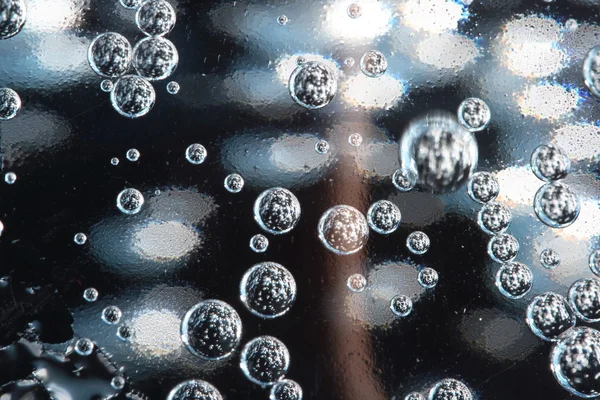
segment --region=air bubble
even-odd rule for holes
[[[360,62],[360,66],[361,70],[366,76],[374,78],[378,77],[384,74],[388,68],[388,64],[386,58],[380,51],[372,50],[365,53],[361,58]]]
[[[113,78],[118,77],[126,73],[129,69],[132,59],[132,49],[128,40],[123,36],[117,33],[109,32],[97,36],[91,43],[88,50],[88,62],[94,72],[101,76],[108,78]]]
[[[173,95],[178,94],[178,93],[180,90],[180,86],[178,82],[172,81],[167,84],[166,89],[168,93]]]
[[[211,384],[202,380],[187,380],[176,385],[169,393],[167,400],[223,400],[223,398],[219,391]]]
[[[75,344],[74,349],[76,353],[82,356],[88,356],[92,354],[94,349],[94,344],[90,339],[86,338],[80,338]]]
[[[15,117],[21,108],[21,101],[20,97],[17,92],[12,89],[8,88],[0,88],[0,121],[4,120],[9,120]],[[0,31],[1,29],[1,22],[0,24]],[[0,17],[2,14],[0,11]]]
[[[133,336],[134,330],[133,332],[133,328],[128,325],[120,325],[117,331],[117,336],[120,340],[125,341],[130,341]]]
[[[580,204],[579,199],[569,186],[565,184],[553,182],[546,184],[539,189],[535,195],[534,202],[534,210],[539,219],[545,224],[554,228],[563,228],[572,224],[578,217],[580,210]]]
[[[197,143],[195,143],[188,146],[185,154],[188,161],[193,164],[197,165],[203,163],[207,156],[207,152],[204,146]]]
[[[7,172],[4,177],[4,179],[7,184],[11,185],[15,183],[17,179],[17,175],[13,172]]]
[[[362,142],[362,136],[358,133],[353,133],[348,137],[348,141],[351,146],[356,147],[360,146]]]
[[[397,295],[391,299],[390,304],[390,308],[392,312],[396,315],[400,317],[405,317],[409,315],[412,311],[413,305],[412,301],[409,296],[403,295]]]
[[[120,114],[129,118],[137,118],[145,115],[151,110],[155,103],[156,95],[154,89],[150,83],[142,77],[131,75],[125,75],[118,80],[110,94],[111,103],[114,109]]]
[[[591,270],[595,275],[600,276],[600,249],[596,250],[594,250],[590,255],[588,263]]]
[[[329,104],[333,99],[337,91],[337,78],[336,73],[323,63],[312,61],[298,66],[293,72],[290,77],[288,86],[291,97],[298,104],[308,109],[319,109]]]
[[[419,255],[423,254],[427,252],[430,246],[430,240],[428,236],[423,232],[419,231],[416,231],[409,234],[406,241],[406,245],[409,250],[413,253]]]
[[[104,322],[110,325],[114,325],[119,323],[122,316],[122,312],[118,307],[114,306],[109,306],[103,309],[101,317]]]
[[[367,220],[370,227],[375,231],[381,234],[389,234],[396,231],[401,221],[401,213],[398,207],[392,202],[385,200],[379,200],[370,207],[367,213]]]
[[[119,158],[115,157],[112,157],[110,161],[111,165],[116,166],[120,163],[120,162]]]
[[[417,175],[409,169],[397,169],[394,173],[392,177],[392,181],[395,187],[399,190],[404,192],[412,190],[416,186],[417,180]]]
[[[117,198],[116,204],[119,210],[125,214],[131,215],[136,214],[140,211],[144,203],[144,198],[141,192],[136,189],[131,188],[127,188],[120,192]]]
[[[299,66],[305,63],[306,62],[306,58],[303,56],[298,56],[296,60],[296,64]]]
[[[458,380],[454,379],[445,379],[435,384],[431,389],[429,393],[429,400],[472,400],[473,396],[469,388],[465,384]]]
[[[495,283],[502,294],[509,299],[518,299],[523,297],[530,291],[533,284],[533,277],[529,268],[524,264],[517,262],[513,262],[509,263],[503,264],[496,274]]]
[[[277,19],[278,24],[284,26],[287,24],[289,20],[287,16],[285,15],[280,15]]]
[[[241,175],[237,174],[238,173],[234,173],[227,176],[224,181],[224,185],[225,189],[231,193],[238,193],[243,189],[244,185],[244,180]]]
[[[495,202],[484,204],[478,214],[478,223],[481,229],[485,232],[492,235],[500,233],[506,230],[510,225],[512,218],[512,214],[508,208],[502,204]]]
[[[419,271],[417,279],[419,283],[423,288],[428,289],[434,288],[437,284],[439,280],[439,275],[434,269],[429,267],[425,267]]]
[[[493,260],[500,263],[504,263],[512,261],[518,253],[520,246],[518,240],[512,235],[503,233],[493,236],[490,240],[488,244],[488,253]]]
[[[130,9],[135,9],[139,7],[145,1],[143,0],[120,0],[121,5],[125,8]]]
[[[347,57],[344,61],[344,66],[345,64],[348,68],[352,68],[355,64],[355,62],[354,58],[350,57]]]
[[[499,184],[495,177],[490,172],[477,172],[468,180],[467,191],[471,199],[478,203],[484,204],[496,199],[499,193]]]
[[[353,3],[348,6],[347,11],[348,16],[353,19],[359,18],[362,14],[362,10],[359,4],[355,3]]]
[[[543,267],[551,270],[557,268],[560,264],[560,257],[558,253],[552,249],[544,249],[540,254],[540,262]]]
[[[100,87],[103,92],[107,92],[107,93],[112,91],[114,87],[114,85],[112,81],[108,79],[104,79],[106,80],[102,80],[100,84]]]
[[[269,400],[302,400],[303,392],[301,386],[296,382],[292,380],[288,379],[282,379],[274,384],[271,389],[269,397]]]
[[[171,31],[175,25],[176,21],[176,14],[174,9],[167,1],[161,0],[148,0],[137,10],[136,17],[136,24],[141,31],[150,36],[161,36],[165,35]]]
[[[140,156],[140,152],[136,149],[129,149],[126,154],[126,157],[129,161],[134,162],[138,161],[138,160]]]
[[[569,157],[563,149],[555,145],[540,145],[533,151],[530,162],[532,170],[539,179],[546,181],[553,181],[565,178],[569,172],[571,163]]]
[[[269,241],[268,238],[261,234],[256,234],[251,238],[250,243],[250,247],[254,252],[258,253],[262,253],[266,251],[269,245]]]
[[[290,355],[286,346],[277,338],[270,336],[260,336],[249,341],[242,350],[240,366],[243,372],[249,380],[260,385],[272,385],[282,377],[287,372],[290,361]]]
[[[491,118],[491,114],[490,109],[486,102],[478,98],[468,98],[461,103],[458,109],[458,120],[465,128],[471,132],[477,132],[485,129],[489,123]]]
[[[88,302],[94,302],[98,300],[99,294],[98,290],[94,288],[88,288],[84,290],[83,295],[84,300]]]
[[[578,27],[578,22],[574,19],[568,19],[565,23],[565,28],[569,31],[575,31]]]
[[[600,322],[600,282],[595,279],[581,279],[573,283],[568,292],[569,302],[575,313],[579,318],[586,322]]]
[[[347,287],[352,291],[356,293],[357,293],[363,292],[367,285],[367,281],[365,277],[361,274],[356,273],[358,274],[352,274],[347,280]]]
[[[179,58],[177,50],[173,43],[167,39],[160,37],[148,37],[139,41],[133,49],[133,64],[137,72],[143,77],[151,81],[156,81],[165,79],[171,75],[175,70],[178,64]]]
[[[126,383],[126,381],[124,377],[122,376],[114,376],[111,381],[111,385],[114,389],[119,390],[123,389]]]
[[[85,244],[87,240],[87,236],[83,233],[80,232],[75,234],[73,239],[74,241],[77,245],[81,245]]]
[[[591,49],[588,53],[584,61],[583,66],[583,74],[584,82],[587,87],[593,95],[600,98],[600,46],[596,46]]]
[[[335,253],[341,255],[346,255],[355,253],[361,249],[367,242],[369,234],[369,229],[367,221],[364,215],[355,208],[347,205],[338,205],[329,209],[321,216],[318,226],[318,234],[319,238],[326,248]]]
[[[320,154],[325,154],[329,152],[330,146],[328,142],[324,140],[319,140],[315,145],[315,151]]]
[[[297,224],[301,215],[301,209],[299,201],[293,193],[284,188],[275,187],[265,190],[259,195],[254,204],[253,211],[255,220],[262,229],[270,233],[278,235],[286,233],[292,230]]]
[[[25,0],[0,0],[0,40],[11,38],[19,33],[22,29],[26,21],[27,8]]]
[[[266,319],[270,319],[278,317],[287,313],[295,301],[297,289],[296,288],[296,283],[292,275],[286,268],[279,264],[272,262],[263,262],[253,266],[244,274],[240,284],[240,299],[247,309],[255,315]]]
[[[570,306],[565,298],[557,293],[547,292],[533,298],[526,310],[526,321],[529,327],[534,334],[544,340],[549,341],[556,341],[561,334],[576,324],[576,318]]]
[[[410,393],[406,396],[405,395],[404,400],[427,400],[423,394],[417,392],[414,392]],[[453,398],[452,400],[454,400]]]

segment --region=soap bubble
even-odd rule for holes
[[[94,344],[90,339],[86,338],[84,338],[77,340],[75,344],[74,349],[76,353],[82,356],[88,356],[92,354],[94,349]]]
[[[563,149],[555,145],[540,145],[533,151],[530,162],[532,170],[539,179],[546,181],[553,181],[562,179],[566,177],[569,171],[571,163],[569,157]]]
[[[374,50],[372,50],[367,52],[361,57],[360,64],[361,71],[367,76],[373,78],[379,77],[385,73],[388,67],[388,63],[385,56],[381,52]]]
[[[458,109],[458,120],[465,128],[471,132],[477,132],[486,128],[490,121],[491,117],[491,113],[489,107],[486,102],[478,98],[468,98],[461,103]]]
[[[118,77],[124,74],[129,70],[132,58],[132,49],[128,40],[123,36],[118,33],[113,32],[109,32],[97,36],[91,43],[88,49],[88,62],[94,72],[101,76],[108,78],[113,78]]]
[[[405,395],[404,400],[427,400],[423,394],[417,392],[414,392],[410,393],[406,396]]]
[[[291,75],[288,84],[290,95],[296,103],[308,109],[312,110],[322,108],[332,101],[337,91],[337,78],[336,73],[323,63],[313,61],[304,63],[296,68]]]
[[[165,79],[171,75],[175,70],[178,64],[179,58],[177,50],[172,42],[162,37],[148,37],[139,41],[133,49],[133,64],[137,72],[143,77],[151,81],[156,81]]]
[[[112,157],[110,161],[111,165],[116,166],[118,165],[120,161],[117,157]]]
[[[569,301],[576,315],[585,322],[600,322],[600,282],[595,279],[580,279],[572,284],[568,292]]]
[[[545,224],[554,228],[563,228],[572,224],[578,217],[580,210],[580,203],[578,197],[567,184],[553,182],[543,185],[536,193],[534,199],[534,210],[539,219]]]
[[[197,165],[203,163],[206,158],[207,154],[205,147],[197,143],[195,143],[188,146],[185,154],[188,161],[193,164]]]
[[[143,78],[132,75],[125,75],[118,80],[110,94],[111,103],[114,109],[120,114],[129,118],[137,118],[147,114],[151,110],[154,105],[156,96],[154,89],[150,83]]]
[[[0,0],[0,40],[11,38],[19,33],[22,29],[26,21],[27,8],[25,0]]]
[[[469,179],[467,187],[468,194],[473,201],[483,204],[487,203],[496,199],[499,193],[499,184],[495,177],[490,172],[477,172]]]
[[[282,377],[287,372],[290,361],[290,355],[286,346],[277,338],[270,336],[260,336],[249,341],[242,350],[240,366],[243,372],[250,381],[260,385],[272,385]]]
[[[529,268],[524,264],[517,262],[512,262],[503,264],[496,274],[495,284],[503,295],[510,299],[518,299],[523,297],[530,291],[533,284],[533,277]]]
[[[13,172],[7,172],[5,175],[4,179],[7,184],[11,185],[15,183],[17,179],[17,175]]]
[[[128,325],[120,325],[117,331],[117,336],[120,340],[125,341],[130,341],[133,335],[133,328]]]
[[[280,15],[277,19],[278,24],[285,26],[288,22],[289,20],[287,16],[285,15]]]
[[[351,146],[356,147],[360,146],[362,142],[362,136],[358,133],[354,133],[349,136],[348,141]]]
[[[269,319],[278,317],[287,313],[295,301],[296,295],[296,283],[292,275],[286,268],[279,264],[272,262],[263,262],[253,266],[244,274],[240,284],[240,298],[242,302],[250,312],[262,318]]]
[[[143,0],[120,0],[121,5],[125,8],[130,9],[135,9],[139,7],[145,1]]]
[[[547,292],[533,298],[526,310],[526,321],[529,327],[534,334],[544,340],[549,341],[556,341],[561,334],[576,324],[576,318],[574,313],[566,299],[557,293]]]
[[[409,234],[406,241],[406,245],[409,250],[413,253],[419,255],[423,254],[427,252],[430,246],[430,240],[428,236],[423,232],[419,231],[416,231]]]
[[[321,216],[318,226],[318,234],[319,238],[326,248],[337,254],[344,255],[352,254],[360,250],[366,244],[369,234],[369,230],[367,221],[363,214],[355,208],[347,205],[338,205],[329,209]]]
[[[114,376],[111,381],[111,385],[114,389],[119,390],[123,389],[125,385],[126,381],[124,377],[120,376]]]
[[[161,0],[148,0],[137,10],[136,17],[136,24],[141,31],[151,36],[161,36],[165,35],[171,31],[175,25],[176,21],[176,14],[174,9],[167,1]]]
[[[107,92],[107,93],[112,91],[114,87],[114,85],[112,81],[108,79],[101,80],[100,87],[103,92]]]
[[[168,394],[167,400],[223,400],[223,398],[219,391],[211,384],[202,380],[187,380],[176,385]]]
[[[390,302],[390,308],[393,313],[398,316],[402,317],[406,317],[411,313],[413,306],[412,300],[408,296],[402,295],[397,295],[392,298]]]
[[[352,274],[347,280],[347,287],[352,291],[356,293],[357,293],[363,292],[367,285],[367,281],[365,277],[361,274],[356,273],[358,274]]]
[[[0,121],[10,120],[15,117],[21,108],[21,101],[20,97],[17,92],[12,89],[8,88],[0,88]],[[0,0],[0,3],[4,0]],[[1,30],[1,23],[0,28]]]
[[[589,260],[589,266],[591,270],[595,275],[600,276],[600,249],[598,249],[593,251],[590,255]]]
[[[503,263],[511,261],[515,258],[520,248],[519,243],[515,237],[509,234],[502,233],[494,236],[491,238],[488,244],[488,253],[493,260],[500,263]]]
[[[375,231],[381,234],[389,234],[397,230],[401,220],[401,213],[398,207],[392,202],[385,200],[380,200],[372,204],[367,213],[367,220],[370,227]]]
[[[132,188],[127,188],[120,192],[117,198],[117,206],[119,210],[125,214],[131,215],[136,214],[140,211],[144,203],[144,198],[140,191]]]
[[[255,219],[260,227],[266,231],[273,234],[283,234],[292,230],[297,224],[301,215],[301,209],[299,201],[293,193],[286,189],[277,187],[268,189],[262,192],[255,201],[253,209]]]

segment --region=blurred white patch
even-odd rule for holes
[[[470,39],[461,35],[452,33],[442,33],[438,35],[428,37],[417,44],[417,56],[421,62],[439,69],[451,69],[460,70],[475,59],[479,55],[479,51],[474,42]]]
[[[180,259],[186,256],[196,248],[200,243],[197,233],[190,227],[176,221],[152,221],[136,230],[134,234],[133,243],[134,251],[144,258],[160,262]]]
[[[147,357],[162,357],[176,352],[180,352],[184,349],[180,334],[180,330],[181,318],[173,312],[168,310],[147,310],[146,312],[140,313],[132,321],[132,326],[134,333],[134,339],[132,342],[132,346]]]
[[[394,106],[404,94],[405,90],[403,83],[396,79],[388,75],[383,75],[377,78],[371,78],[363,74],[359,74],[351,77],[342,84],[341,92],[343,100],[350,105],[368,108],[373,108],[388,109]]]
[[[600,129],[598,126],[589,124],[578,124],[576,125],[567,125],[556,129],[553,133],[553,142],[563,148],[572,160],[594,159],[600,155]]]
[[[70,71],[77,72],[91,70],[87,61],[87,52],[90,43],[88,39],[83,38],[72,35],[47,34],[41,37],[41,39],[38,43],[34,53],[40,64],[46,70],[66,73],[63,79],[68,77]]]
[[[525,206],[533,210],[533,200],[536,192],[543,183],[534,175],[529,166],[513,166],[496,172],[496,177],[500,187],[499,195],[497,201],[511,208],[519,206]]]
[[[416,30],[420,30],[437,33],[449,30],[455,30],[458,26],[459,22],[467,17],[464,6],[452,0],[405,0],[399,3],[399,11],[402,18],[402,24]]]
[[[82,10],[87,2],[83,0],[27,0],[27,22],[25,26],[26,29],[38,32],[61,32],[66,29],[75,27],[78,23],[78,19],[82,16]]]
[[[576,90],[571,90],[559,85],[547,84],[531,85],[526,87],[520,94],[516,94],[516,100],[522,114],[526,116],[530,116],[539,119],[557,120],[573,112],[577,107],[580,97]]]
[[[347,11],[349,5],[356,2],[355,0],[344,0],[325,6],[325,19],[323,23],[322,30],[333,38],[340,39],[367,39],[370,41],[386,33],[391,27],[393,12],[381,2],[377,0],[361,0],[357,2],[361,9],[361,16],[357,18],[350,18]]]

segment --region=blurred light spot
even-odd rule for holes
[[[82,15],[82,11],[85,1],[79,0],[27,0],[27,18],[26,29],[41,32],[60,32],[75,26],[79,17]],[[61,52],[62,55],[66,54]]]
[[[188,226],[176,221],[151,221],[147,225],[140,228],[134,233],[133,244],[135,251],[143,258],[151,259],[157,261],[167,261],[179,259],[186,256],[199,245],[199,238],[195,231]]]
[[[134,333],[132,344],[136,349],[148,357],[162,357],[168,354],[180,351],[183,349],[180,333],[181,318],[171,311],[167,310],[147,310],[138,315],[132,321],[132,326]]]
[[[398,80],[388,75],[383,75],[375,79],[368,77],[363,74],[359,74],[351,77],[342,84],[342,95],[344,100],[351,105],[369,108],[375,108],[388,109],[394,106],[403,95],[405,90],[404,85]]]
[[[448,30],[454,30],[458,27],[458,23],[469,16],[465,6],[452,0],[405,0],[399,4],[399,11],[403,18],[401,23],[415,30],[421,30],[438,33]]]
[[[83,70],[87,72],[89,68],[87,61],[87,54],[89,43],[87,39],[78,37],[73,35],[65,35],[45,34],[38,43],[34,53],[40,63],[46,70],[67,73],[71,71],[79,73]]]
[[[356,159],[358,168],[361,169],[364,175],[373,177],[386,178],[390,177],[399,166],[398,153],[398,146],[397,142],[371,142],[361,145],[358,149]]]
[[[496,175],[500,188],[500,192],[497,201],[509,207],[523,206],[524,205],[532,208],[534,196],[538,188],[542,186],[542,182],[534,175],[529,166],[513,166],[497,172]]]
[[[519,95],[517,95],[517,102],[522,114],[526,116],[530,116],[539,119],[557,120],[574,111],[578,104],[580,97],[577,91],[573,89],[568,89],[560,85],[550,84],[544,84],[540,85],[530,85]]]
[[[553,132],[553,141],[558,145],[564,149],[572,160],[594,159],[600,155],[600,127],[589,124],[581,124],[577,125],[568,125],[561,127]]]
[[[417,56],[421,62],[439,69],[453,69],[460,70],[475,59],[479,55],[479,51],[473,40],[458,34],[444,33],[435,36],[431,36],[418,43],[417,48]]]
[[[361,0],[359,3],[361,8],[362,14],[359,18],[354,19],[349,17],[347,13],[348,6],[356,0],[343,0],[345,1],[335,2],[331,5],[326,7],[326,15],[324,23],[323,30],[333,37],[343,39],[367,39],[372,40],[384,34],[391,28],[392,16],[392,11],[381,2],[377,0]]]

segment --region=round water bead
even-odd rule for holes
[[[120,161],[117,157],[112,157],[110,161],[111,165],[116,166],[118,165]]]
[[[197,143],[195,143],[188,146],[185,154],[188,161],[193,164],[197,165],[203,163],[207,156],[207,152],[204,146]]]
[[[87,236],[83,233],[79,232],[81,233],[76,233],[74,236],[74,241],[77,245],[81,245],[85,244],[87,240]]]
[[[367,285],[367,279],[361,274],[355,273],[357,274],[352,274],[347,280],[347,287],[352,291],[356,293],[358,293],[363,292]]]
[[[27,8],[25,0],[0,0],[0,40],[11,38],[19,33],[22,29],[26,21]]]
[[[219,391],[211,384],[202,380],[187,380],[180,383],[171,390],[168,395],[167,400],[223,400],[223,398]]]
[[[576,315],[585,322],[596,322],[600,321],[600,282],[595,279],[580,279],[572,284],[568,292],[569,301]]]
[[[390,304],[390,308],[393,313],[398,316],[402,317],[406,317],[411,313],[413,306],[412,300],[408,296],[404,295],[396,295],[391,299]]]
[[[295,300],[297,291],[296,287],[296,283],[292,275],[286,268],[279,264],[272,262],[263,262],[253,266],[244,274],[240,284],[240,297],[242,302],[250,312],[262,318],[271,319],[283,315],[288,312]]]
[[[571,163],[569,157],[563,149],[555,145],[540,145],[533,151],[530,162],[532,170],[539,179],[546,181],[553,181],[565,178],[569,172]]]
[[[429,267],[425,267],[419,271],[418,276],[418,281],[420,285],[424,288],[429,289],[434,288],[437,284],[439,280],[439,275],[434,269]]]
[[[499,184],[495,177],[490,172],[478,172],[471,176],[468,182],[467,189],[468,194],[473,201],[483,204],[487,203],[496,199],[499,193]]]
[[[7,184],[11,185],[15,183],[17,179],[17,175],[13,172],[7,172],[4,177],[4,179]]]
[[[121,5],[126,8],[129,9],[135,9],[139,7],[144,1],[145,0],[120,0]]]
[[[130,43],[125,37],[118,33],[112,32],[107,32],[96,37],[91,43],[88,49],[88,62],[94,72],[103,77],[112,78],[118,77],[126,73],[129,69],[132,59],[132,49]]]
[[[466,98],[460,105],[458,109],[458,120],[465,128],[471,132],[477,132],[486,128],[490,121],[491,117],[491,112],[489,107],[486,102],[478,98]]]
[[[325,154],[329,151],[330,147],[329,143],[327,141],[323,140],[319,140],[315,145],[315,151],[320,154]]]
[[[168,93],[173,95],[177,94],[180,90],[180,86],[178,82],[172,81],[167,84],[166,89]]]
[[[367,76],[373,78],[378,77],[384,74],[388,68],[388,64],[385,56],[381,52],[374,50],[372,50],[367,52],[361,57],[360,64],[361,71]]]
[[[8,88],[0,88],[0,121],[5,120],[9,120],[15,117],[21,108],[21,101],[20,97],[17,92],[12,89]],[[0,23],[0,31],[1,29],[1,21]],[[4,0],[0,0],[0,3]],[[1,11],[0,14],[1,17]]]
[[[381,234],[389,234],[396,231],[401,221],[401,213],[398,207],[392,202],[385,200],[380,200],[372,204],[367,213],[367,220],[370,227],[375,231]]]
[[[147,114],[151,110],[155,103],[156,94],[153,87],[148,81],[141,77],[133,75],[125,75],[118,80],[110,94],[111,103],[114,109],[120,114],[129,118],[137,118]]]
[[[104,322],[110,325],[113,325],[118,324],[122,316],[122,312],[118,307],[114,306],[109,306],[103,309],[101,317]]]
[[[545,224],[554,228],[563,228],[572,224],[578,217],[580,210],[580,202],[578,197],[567,184],[553,182],[543,185],[536,193],[534,199],[534,210],[539,219]]]
[[[406,241],[406,245],[409,250],[414,254],[420,255],[426,253],[430,246],[430,240],[428,236],[423,232],[419,231],[416,231],[409,234]]]
[[[134,333],[133,328],[128,325],[120,325],[117,331],[117,337],[123,341],[130,341]]]
[[[286,15],[280,15],[277,19],[278,24],[284,26],[288,23],[289,19]]]
[[[129,149],[126,154],[126,157],[129,161],[134,162],[138,161],[138,160],[140,156],[140,152],[136,149]]]
[[[552,292],[547,292],[533,298],[526,310],[526,321],[529,327],[534,334],[544,340],[549,341],[556,341],[561,334],[576,324],[576,318],[574,313],[567,301],[563,296]]]
[[[425,396],[422,394],[418,392],[411,392],[413,393],[409,393],[406,397],[405,395],[404,400],[427,400]]]
[[[505,231],[510,225],[512,218],[511,211],[505,205],[495,202],[484,204],[478,214],[478,223],[481,229],[485,232],[492,235]]]
[[[392,180],[395,187],[399,190],[404,192],[412,190],[416,186],[417,180],[417,176],[414,172],[409,169],[397,169],[392,176]]]
[[[286,346],[277,338],[270,336],[260,336],[249,341],[242,349],[240,366],[243,372],[250,381],[260,385],[272,385],[282,377],[287,372],[290,361],[290,355]]]
[[[533,277],[529,268],[524,264],[517,262],[511,262],[509,263],[503,264],[496,274],[495,283],[499,290],[506,297],[512,299],[518,299],[523,297],[530,291],[533,284]]]
[[[354,133],[349,136],[348,141],[351,146],[356,147],[360,146],[362,142],[362,136],[358,133]]]
[[[101,80],[100,87],[103,92],[110,92],[113,90],[114,86],[113,82],[112,81],[108,79]]]
[[[593,251],[590,255],[589,260],[589,266],[591,270],[595,275],[600,276],[600,249],[598,249]]]
[[[369,234],[369,230],[367,221],[364,215],[355,208],[347,205],[338,205],[329,209],[321,216],[318,226],[318,234],[319,238],[326,248],[335,253],[341,255],[345,255],[352,254],[358,251],[366,244]]]
[[[591,49],[588,53],[584,61],[583,66],[583,76],[585,84],[592,94],[596,96],[596,97],[600,97],[600,46],[596,46]]]
[[[88,356],[92,354],[94,349],[94,344],[90,339],[86,338],[80,338],[75,344],[74,349],[76,353],[82,356]]]
[[[254,252],[261,253],[265,252],[268,248],[269,242],[268,238],[261,234],[256,234],[251,238],[250,243],[250,247]]]
[[[181,333],[183,342],[191,353],[203,359],[210,360],[218,360],[228,357],[235,349],[238,345],[240,341],[242,329],[242,323],[238,314],[233,307],[226,303],[218,300],[206,300],[197,304],[188,310],[181,323]]]
[[[176,14],[174,9],[167,1],[161,0],[148,0],[136,11],[136,24],[141,31],[150,36],[161,36],[165,35],[171,31],[175,25],[176,21]]]
[[[94,302],[98,299],[99,295],[99,293],[97,289],[93,288],[88,288],[84,290],[83,295],[84,300],[88,302]]]
[[[272,386],[269,397],[269,400],[302,400],[303,392],[301,386],[296,382],[292,380],[288,379],[283,379],[278,381]]]
[[[238,173],[234,173],[227,176],[224,181],[224,185],[225,189],[231,193],[239,193],[243,188],[244,184],[244,180],[241,175],[237,174]]]
[[[493,260],[500,263],[510,262],[515,258],[518,253],[519,249],[519,242],[513,235],[503,233],[493,236],[488,243],[488,253]]]
[[[298,104],[308,109],[318,109],[324,107],[332,101],[337,91],[337,74],[326,65],[315,61],[306,62],[298,66],[293,72],[290,77],[288,86],[291,97]]]
[[[543,267],[547,269],[553,269],[557,268],[560,264],[560,257],[558,253],[552,249],[544,249],[540,254],[540,262]]]
[[[458,380],[454,379],[445,379],[435,384],[430,390],[429,395],[429,400],[472,400],[473,396],[471,391],[465,384]]]
[[[143,77],[151,81],[156,81],[165,79],[171,75],[175,70],[178,64],[179,58],[177,50],[172,42],[162,37],[148,37],[139,41],[133,49],[133,65],[138,73]]]
[[[259,195],[254,204],[253,211],[255,220],[262,229],[273,234],[283,234],[292,230],[297,224],[301,215],[301,209],[299,201],[293,193],[284,188],[277,187],[265,190]]]
[[[114,389],[119,390],[123,389],[126,383],[126,381],[124,377],[122,376],[114,376],[111,381],[111,385]]]
[[[131,215],[136,214],[140,211],[144,203],[144,198],[141,192],[136,189],[131,188],[127,188],[120,192],[117,197],[117,201],[116,203],[119,210],[125,214]]]

